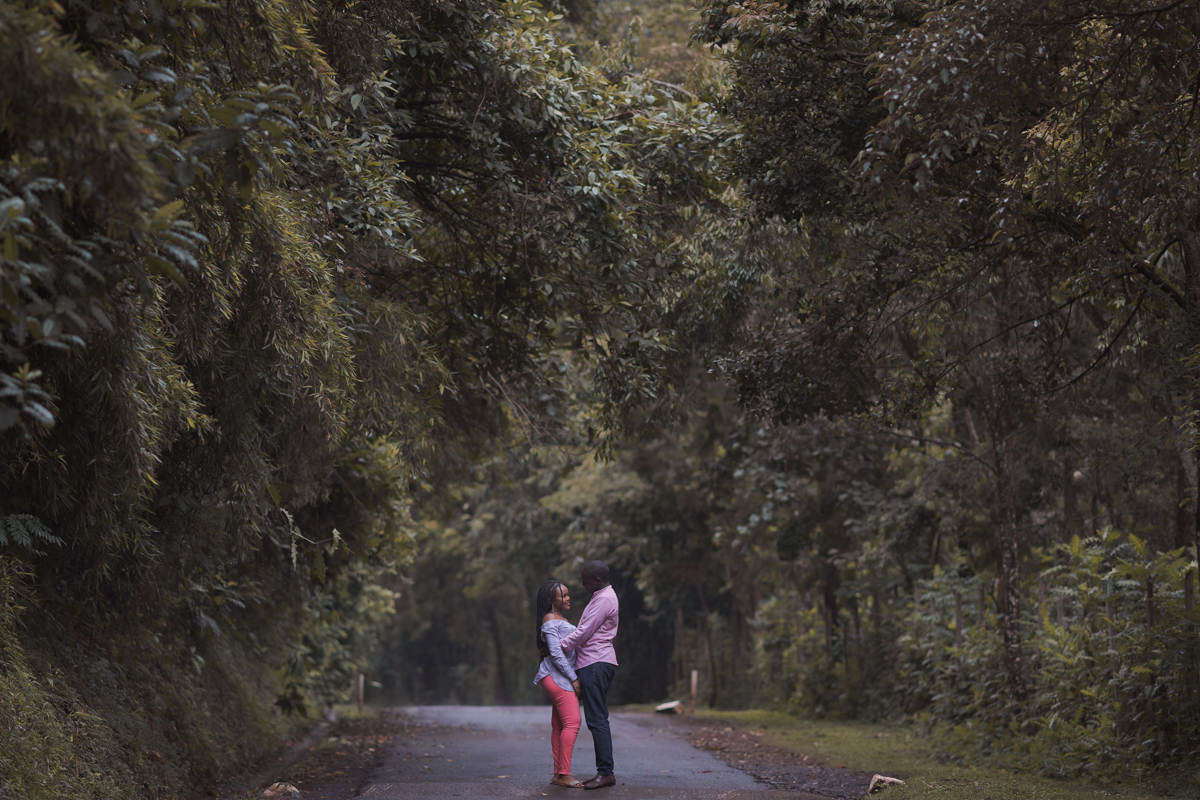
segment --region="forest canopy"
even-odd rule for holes
[[[598,2],[167,0],[0,0],[0,708],[38,741],[28,760],[0,745],[4,791],[29,796],[148,796],[188,776],[210,779],[273,745],[292,717],[338,701],[366,668],[397,701],[533,702],[528,625],[534,588],[597,556],[610,562],[624,612],[618,650],[635,654],[613,690],[627,702],[667,699],[697,667],[710,705],[771,705],[810,715],[905,717],[949,755],[1062,776],[1163,775],[1194,761],[1200,741],[1195,611],[1200,378],[1199,2],[900,2]],[[78,758],[123,764],[91,785],[68,765],[68,722],[86,713],[95,729]],[[450,614],[447,591],[472,615]]]

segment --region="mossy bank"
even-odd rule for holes
[[[252,652],[253,647],[230,636],[211,635],[192,645],[181,638],[147,633],[135,638],[97,624],[80,630],[69,619],[57,620],[46,608],[30,608],[20,613],[12,602],[0,607],[0,751],[0,798],[20,800],[183,798],[202,796],[214,780],[276,747],[292,726],[305,723],[304,717],[286,715],[275,705],[280,675]],[[0,588],[12,600],[15,593],[0,574]]]

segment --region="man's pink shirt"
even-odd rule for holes
[[[586,606],[576,630],[561,640],[560,644],[564,650],[576,650],[577,654],[576,670],[597,662],[606,662],[614,665],[618,664],[613,643],[618,627],[619,604],[613,587],[609,586],[597,591]]]

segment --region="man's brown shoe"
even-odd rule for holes
[[[610,774],[605,776],[597,776],[588,781],[583,784],[583,789],[588,790],[597,789],[615,785],[616,780],[614,775]]]

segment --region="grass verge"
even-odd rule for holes
[[[1101,786],[1083,782],[1061,781],[993,769],[972,769],[944,763],[925,741],[914,736],[904,728],[870,723],[799,719],[779,712],[761,711],[718,711],[697,708],[696,718],[720,720],[732,725],[742,725],[761,732],[764,743],[809,755],[828,765],[866,771],[903,773],[908,776],[906,786],[890,788],[878,796],[892,800],[1074,800],[1097,797],[1112,797],[1127,800],[1147,800],[1169,796],[1195,796],[1194,787],[1181,786],[1172,791],[1159,787],[1149,788],[1121,784]]]

